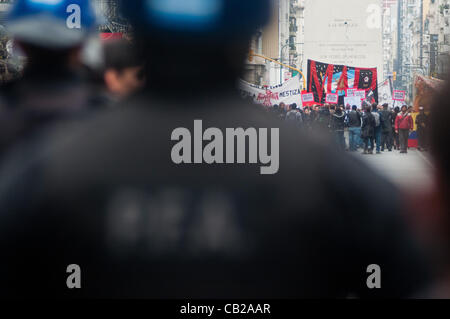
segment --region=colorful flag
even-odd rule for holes
[[[370,103],[378,103],[378,93],[377,72],[377,68],[360,68],[341,65],[334,65],[311,60],[308,60],[307,91],[314,93],[314,101],[319,104],[324,104],[326,99],[327,94],[338,94],[342,104],[346,95],[347,89],[365,90],[366,94],[365,102]]]

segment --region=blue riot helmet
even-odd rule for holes
[[[270,17],[272,0],[143,0],[129,1],[121,0],[121,10],[135,28],[137,32],[169,41],[176,39],[207,39],[210,43],[216,40],[220,42],[241,37],[246,39],[260,27],[267,23]]]
[[[13,37],[22,42],[45,48],[54,49],[62,49],[74,47],[80,45],[95,28],[97,24],[96,14],[89,0],[16,0],[7,16],[7,28]]]

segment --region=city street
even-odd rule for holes
[[[400,187],[415,191],[429,189],[432,185],[433,166],[428,152],[420,152],[415,149],[410,149],[408,154],[401,154],[397,151],[389,152],[383,152],[382,154],[366,155],[356,155],[364,160],[368,164],[384,176]]]

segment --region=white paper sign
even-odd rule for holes
[[[405,91],[395,90],[394,89],[393,96],[393,100],[396,101],[405,101],[406,93]]]
[[[302,95],[302,99],[303,103],[314,102],[314,94],[312,93],[305,93],[303,94]]]
[[[354,107],[352,106],[355,105],[359,108],[357,109],[361,109],[362,105],[362,102],[360,98],[358,97],[346,97],[345,96],[344,101],[345,106],[350,105],[350,107]]]
[[[338,94],[327,94],[326,97],[326,101],[325,101],[326,103],[337,104],[339,99]]]

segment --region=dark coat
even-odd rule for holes
[[[359,112],[352,110],[348,115],[349,120],[348,122],[348,126],[351,127],[361,127],[361,115]]]
[[[384,110],[380,112],[380,116],[381,120],[382,130],[384,133],[388,133],[392,131],[392,127],[393,121],[392,117],[394,116],[392,112],[388,110]]]
[[[71,70],[62,68],[51,70],[43,70],[39,68],[30,67],[21,79],[7,84],[0,89],[0,154],[4,153],[11,146],[19,142],[35,136],[42,131],[62,121],[81,119],[90,114],[98,106],[95,98],[97,95],[93,88],[85,81],[82,75]]]
[[[332,131],[343,131],[345,128],[345,122],[344,124],[345,118],[345,113],[341,112],[340,113],[336,113],[331,116],[330,126]]]
[[[367,138],[374,137],[375,133],[375,129],[376,123],[374,116],[370,113],[366,112],[363,115],[362,119],[361,136],[363,138]]]
[[[428,115],[424,114],[419,114],[418,116],[417,114],[416,120],[417,130],[420,131],[424,131],[428,128],[429,124],[429,119]]]

